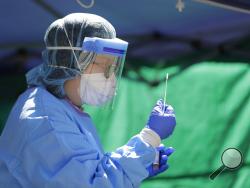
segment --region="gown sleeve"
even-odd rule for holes
[[[29,123],[39,125],[32,133],[29,138],[20,157],[22,158],[21,169],[23,170],[22,174],[32,183],[33,187],[40,188],[50,188],[55,187],[66,188],[70,187],[79,188],[136,188],[140,186],[140,184],[148,175],[146,168],[153,162],[155,155],[155,149],[151,146],[141,140],[140,136],[136,135],[129,140],[127,144],[117,149],[113,152],[107,153],[101,153],[90,138],[90,134],[79,132],[73,122],[54,118],[55,119],[43,118],[36,118],[34,119],[29,119]]]

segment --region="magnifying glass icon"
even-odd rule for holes
[[[229,148],[223,151],[221,158],[222,164],[222,166],[220,167],[209,176],[210,179],[212,180],[218,176],[223,170],[227,169],[234,170],[238,168],[242,163],[243,162],[243,158],[242,154],[238,149],[234,148]]]

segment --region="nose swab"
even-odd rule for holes
[[[165,84],[164,97],[164,102],[162,112],[164,115],[165,108],[164,110],[166,103],[167,90],[168,78],[168,73],[167,73],[165,78],[166,78]]]
[[[156,154],[155,159],[153,163],[153,169],[155,170],[159,169],[159,164],[160,156],[159,151],[156,151]],[[165,89],[164,96],[164,102],[162,112],[164,114],[166,102],[167,91],[168,77],[168,72],[166,75]]]
[[[164,108],[166,104],[166,102],[167,90],[168,78],[168,74],[167,72],[166,77],[165,87],[164,100]]]

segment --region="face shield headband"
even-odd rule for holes
[[[85,37],[81,47],[74,47],[69,39],[69,38],[68,34],[64,26],[64,30],[68,40],[69,44],[69,46],[49,46],[48,45],[47,50],[71,50],[75,59],[77,63],[77,67],[82,73],[85,71],[80,69],[80,63],[75,52],[75,50],[81,51],[86,53],[91,52],[95,53],[96,55],[109,56],[115,57],[116,61],[111,65],[113,66],[108,66],[108,67],[104,73],[105,77],[108,78],[112,75],[115,75],[115,79],[117,80],[116,94],[117,93],[118,83],[120,79],[121,74],[127,50],[128,44],[129,43],[118,38],[110,39],[106,39],[95,37]],[[107,92],[107,89],[103,89],[103,93]],[[113,100],[112,109],[114,102],[114,98]],[[91,79],[90,78],[89,76],[87,80]],[[85,64],[85,68],[87,67]]]

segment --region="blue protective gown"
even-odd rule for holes
[[[147,177],[148,173],[146,169],[153,161],[155,156],[155,152],[154,148],[143,142],[139,136],[135,136],[129,140],[127,144],[110,153],[104,153],[98,137],[95,128],[89,115],[79,111],[68,101],[64,99],[58,99],[41,87],[28,89],[19,97],[10,114],[0,139],[0,188],[49,188],[53,187],[68,188],[126,188],[139,187],[141,181]]]

